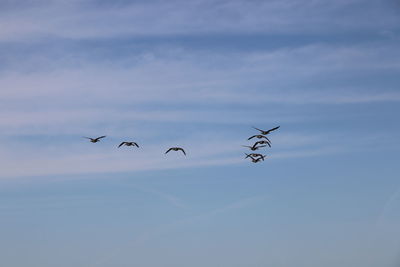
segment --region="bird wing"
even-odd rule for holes
[[[254,135],[250,137],[246,140],[251,140],[253,138],[257,136],[258,135]]]
[[[164,153],[166,154],[173,149],[171,148],[170,148]]]
[[[246,155],[245,159],[249,157],[251,157],[251,155],[246,153],[244,154]]]
[[[99,137],[95,138],[98,140],[106,137],[107,136],[101,136]]]
[[[253,146],[254,147],[255,147],[260,144],[264,144],[263,143],[262,141],[258,141],[254,143]]]
[[[92,138],[83,136],[83,138],[89,139],[92,140]]]
[[[253,128],[261,132],[262,132],[264,131],[253,126],[252,128]]]
[[[262,140],[264,141],[258,141],[253,145],[255,146],[259,144],[266,144],[270,147],[271,147],[270,142],[266,140]]]
[[[184,154],[186,157],[186,154],[183,148],[178,148],[178,150],[181,150]]]
[[[135,142],[132,143],[139,148],[139,145]]]
[[[280,126],[276,126],[278,127],[275,127],[267,131],[268,133],[278,129],[279,127],[280,129]]]
[[[242,146],[244,147],[251,148],[251,146],[243,145]]]
[[[118,148],[125,144],[127,142],[122,142],[118,147]]]

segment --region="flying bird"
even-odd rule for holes
[[[261,162],[259,161],[263,158],[255,158],[247,154],[245,155],[247,155],[252,159],[250,160],[254,163],[256,163]]]
[[[257,163],[261,161],[261,158],[252,158],[252,162],[255,163]]]
[[[261,139],[263,138],[269,141],[270,141],[266,136],[262,135],[254,135],[248,138],[248,140],[251,140],[252,138],[256,138]]]
[[[174,151],[180,151],[178,150],[182,151],[185,156],[186,156],[186,154],[183,148],[177,147],[172,147],[168,149],[165,153],[166,155],[169,151],[173,150]]]
[[[258,146],[258,147],[253,145],[253,146],[242,145],[244,146],[242,147],[248,147],[250,150],[255,151],[263,147],[266,147],[266,145]]]
[[[139,148],[138,144],[135,142],[129,142],[125,141],[121,143],[118,147],[118,148],[124,145],[127,146],[135,146]]]
[[[263,160],[264,162],[264,160],[267,155],[263,155],[258,153],[253,153],[249,154],[245,153],[246,155],[246,157],[244,158],[253,157],[251,158],[257,157],[261,158]]]
[[[279,126],[275,127],[266,131],[259,129],[253,126],[253,128],[261,132],[262,135],[267,135],[271,132],[278,129],[279,128],[281,127]]]
[[[252,146],[256,146],[260,144],[267,144],[270,148],[271,146],[270,142],[266,140],[261,140],[263,141],[258,141]]]
[[[90,139],[90,142],[95,143],[99,142],[100,140],[101,139],[107,137],[105,136],[99,136],[101,137],[94,138],[86,137],[82,137],[85,138]]]

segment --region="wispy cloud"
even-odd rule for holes
[[[227,138],[222,135],[216,136],[211,133],[203,133],[203,138],[193,133],[185,138],[163,139],[151,144],[143,144],[140,149],[118,149],[105,139],[101,143],[93,145],[83,140],[72,145],[68,145],[68,149],[64,149],[55,143],[40,149],[40,143],[31,145],[12,144],[8,147],[3,147],[0,158],[4,165],[0,178],[29,177],[34,176],[67,175],[106,173],[118,173],[183,168],[195,168],[209,166],[221,166],[253,164],[244,159],[244,149],[241,145],[246,143],[244,138]],[[371,139],[363,138],[344,140],[338,135],[321,134],[317,135],[296,133],[284,134],[273,139],[273,148],[269,151],[265,151],[268,160],[280,160],[294,158],[317,157],[364,150],[366,144],[371,144]],[[163,154],[169,146],[176,145],[177,140],[186,149],[188,156],[178,153]],[[180,206],[178,202],[160,192],[144,189],[151,193],[157,194]],[[385,146],[385,143],[380,142],[380,147]]]
[[[378,29],[384,27],[388,29],[396,29],[398,25],[398,17],[390,1],[368,1],[360,0],[327,2],[323,1],[304,1],[300,2],[292,0],[278,1],[212,1],[208,0],[184,1],[132,1],[117,1],[111,4],[107,4],[103,1],[75,1],[33,1],[25,5],[17,1],[14,5],[10,4],[6,5],[9,14],[2,14],[0,24],[9,26],[1,28],[0,36],[4,39],[55,36],[70,38],[81,38],[111,36],[118,36],[130,34],[176,34],[220,32],[301,32],[336,31],[349,31]],[[380,16],[384,12],[386,16]]]
[[[121,171],[227,164],[241,162],[235,156],[241,145],[242,136],[230,133],[243,126],[303,123],[322,119],[322,113],[301,112],[312,106],[368,104],[400,102],[400,96],[397,89],[400,55],[393,37],[396,32],[398,19],[390,8],[391,4],[357,0],[328,2],[322,1],[234,1],[159,1],[141,2],[117,1],[112,3],[101,1],[43,1],[4,3],[0,24],[8,27],[0,27],[0,81],[0,140],[6,142],[0,155],[8,167],[2,174],[8,176]],[[149,145],[133,164],[126,153],[101,147],[82,147],[80,136],[106,134],[113,142],[132,137]],[[290,146],[301,151],[282,151],[281,157],[319,153],[328,149],[316,136],[289,136],[278,137],[277,142],[281,147]],[[191,158],[184,162],[171,162],[157,156],[169,145],[185,144],[191,151]],[[364,43],[350,38],[343,42],[339,36],[344,30],[347,34],[357,30],[376,36]],[[221,47],[243,42],[254,43],[261,42],[256,46],[244,45],[237,49],[216,49],[214,44],[221,42]],[[290,36],[295,41],[300,34],[311,36],[307,42],[285,41],[285,36]],[[379,20],[365,19],[366,14],[353,7],[361,6]],[[311,151],[303,150],[302,143],[315,144]],[[326,42],[322,37],[328,35],[327,28],[332,42]],[[278,45],[270,46],[277,39],[281,38]],[[380,35],[381,30],[392,35]],[[345,11],[353,6],[351,14]]]
[[[116,108],[122,106],[149,103],[190,104],[203,103],[220,104],[239,103],[249,105],[267,103],[307,104],[312,103],[332,104],[365,103],[390,101],[399,101],[399,95],[393,83],[374,85],[360,80],[340,85],[330,85],[326,82],[337,82],[338,78],[346,81],[352,73],[359,76],[360,71],[377,76],[382,71],[397,73],[400,68],[397,60],[400,55],[391,53],[393,46],[370,47],[358,46],[343,48],[322,45],[256,53],[242,53],[204,58],[204,52],[184,51],[176,52],[173,58],[155,57],[127,65],[116,62],[99,67],[97,61],[86,61],[76,70],[64,69],[61,61],[61,69],[39,71],[40,67],[34,73],[4,73],[0,83],[3,89],[0,94],[4,110],[22,106],[29,112],[30,107],[47,111],[60,108],[81,110],[83,118],[88,115],[83,112],[93,109],[108,107]]]

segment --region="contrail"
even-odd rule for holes
[[[386,203],[384,205],[381,213],[376,222],[377,226],[384,222],[383,221],[388,212],[398,198],[400,198],[400,186],[390,197]]]
[[[240,199],[222,207],[214,209],[205,213],[200,214],[176,221],[166,225],[162,225],[155,229],[150,232],[145,233],[137,237],[136,239],[129,241],[130,246],[139,244],[145,242],[163,234],[167,232],[176,227],[192,223],[202,219],[206,219],[228,211],[239,209],[259,202],[266,199],[268,197],[265,195],[261,195],[257,196],[249,197]],[[96,267],[105,263],[116,256],[121,253],[125,249],[120,247],[121,248],[116,249],[105,257],[90,265]]]

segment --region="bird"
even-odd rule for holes
[[[256,146],[260,144],[267,144],[270,148],[271,146],[270,142],[266,140],[261,140],[263,141],[258,141],[252,146]]]
[[[253,153],[249,154],[245,153],[246,155],[245,159],[246,158],[251,157],[258,157],[262,159],[264,162],[264,160],[266,156],[266,155],[259,154],[257,153]]]
[[[255,163],[256,163],[260,162],[261,158],[255,158],[257,159],[253,158],[252,157],[252,162]]]
[[[121,143],[118,147],[118,148],[124,145],[127,146],[135,146],[139,148],[138,144],[135,142],[129,142],[125,141]]]
[[[165,153],[166,155],[169,151],[174,150],[172,151],[177,151],[181,150],[186,157],[186,154],[183,148],[177,147],[172,147],[168,149]]]
[[[251,149],[249,150],[255,151],[259,149],[259,148],[266,147],[266,145],[258,146],[259,147],[255,146],[249,146],[243,145],[243,147],[247,147]]]
[[[278,129],[279,128],[281,127],[279,126],[275,127],[266,131],[259,129],[253,126],[253,128],[261,132],[262,135],[267,135],[271,132]]]
[[[261,139],[263,138],[269,141],[270,141],[266,136],[262,135],[254,135],[248,138],[248,140],[251,140],[252,138],[256,138]]]
[[[100,140],[101,139],[107,137],[105,136],[99,136],[101,137],[94,138],[86,137],[82,137],[85,138],[90,139],[90,142],[95,143],[99,142]]]
[[[250,157],[252,162],[255,163],[256,163],[260,162],[261,158],[255,158],[249,155],[249,157]]]

